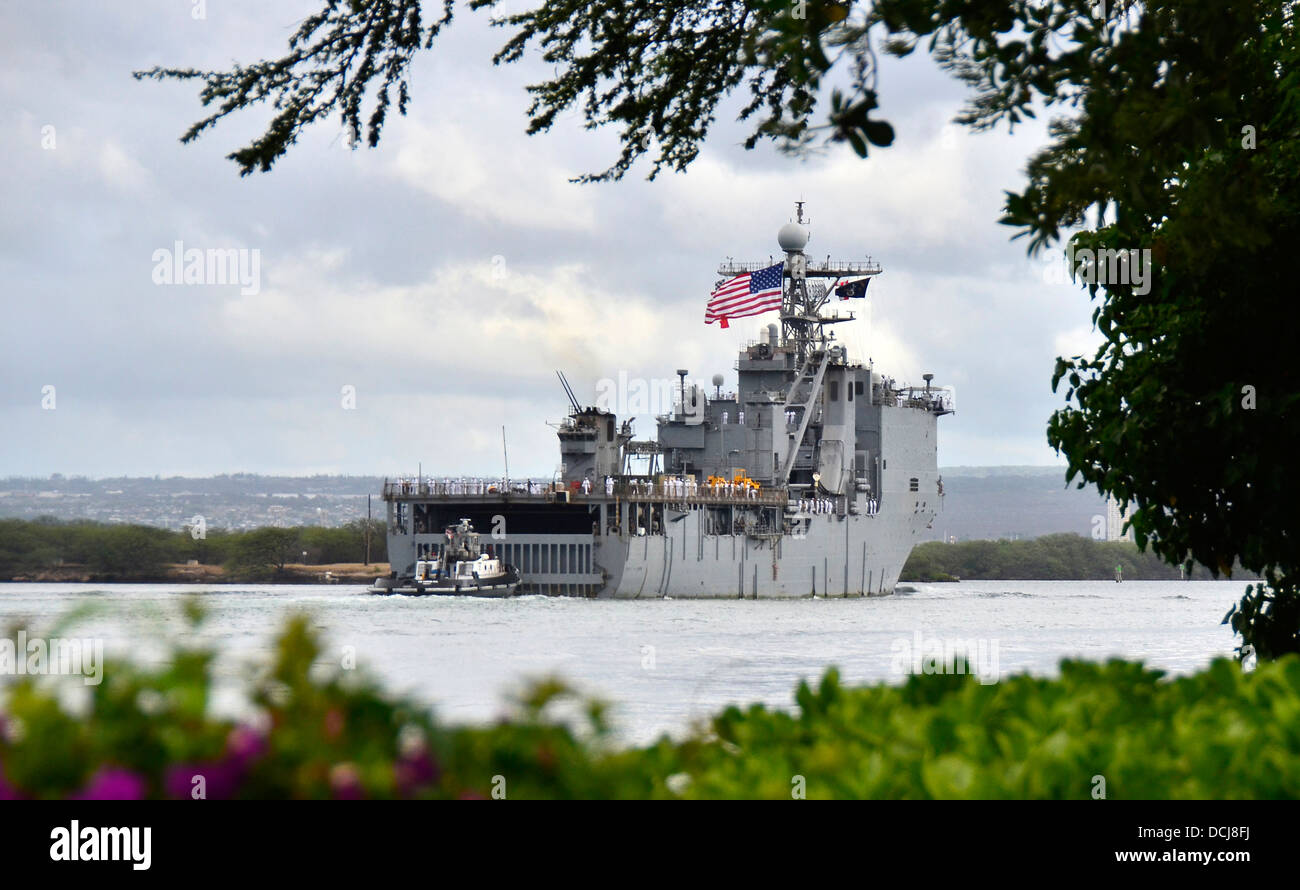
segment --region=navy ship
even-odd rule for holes
[[[781,319],[739,353],[737,390],[723,394],[718,375],[711,394],[682,371],[672,410],[658,417],[654,440],[636,440],[630,423],[601,405],[583,406],[560,372],[570,411],[557,430],[561,463],[558,477],[548,481],[401,479],[384,481],[390,577],[377,579],[374,590],[410,587],[418,567],[440,558],[445,528],[466,521],[488,537],[483,548],[518,573],[516,593],[621,598],[707,597],[770,598],[891,594],[913,545],[941,509],[944,488],[937,466],[937,418],[954,411],[952,395],[925,373],[923,386],[905,386],[850,357],[832,329],[855,318],[834,308],[846,293],[858,297],[881,268],[876,262],[809,261],[804,252],[810,236],[801,204],[777,237],[785,258],[780,264],[726,262],[718,268],[722,283],[766,272]]]

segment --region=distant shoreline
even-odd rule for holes
[[[227,584],[232,583],[330,584],[368,584],[389,573],[385,521],[373,519],[338,528],[265,526],[243,532],[200,526],[183,531],[88,522],[0,520],[0,579],[15,583],[95,583]],[[915,546],[897,581],[903,584],[953,581],[1114,581],[1118,569],[1124,580],[1182,580],[1180,569],[1126,541],[1100,541],[1067,532],[1019,540],[974,540],[951,543],[929,542]],[[1213,577],[1207,569],[1195,566],[1189,575],[1196,578]],[[1233,571],[1234,578],[1254,580],[1250,572]]]
[[[197,585],[267,583],[292,585],[339,584],[370,584],[377,577],[388,575],[390,570],[387,563],[338,563],[320,565],[286,564],[282,570],[259,577],[233,575],[222,566],[206,565],[172,564],[162,573],[147,573],[125,576],[91,572],[83,566],[71,565],[32,572],[21,572],[0,580],[7,583],[171,584],[193,584]]]
[[[1139,550],[1134,543],[1123,541],[1100,541],[1073,534],[1054,534],[1019,540],[972,540],[953,543],[929,542],[916,545],[898,579],[902,583],[934,583],[954,580],[971,581],[1114,581],[1117,573],[1126,581],[1151,580],[1213,580],[1212,572],[1197,565],[1184,577],[1177,565],[1169,565],[1153,552]],[[1255,581],[1255,575],[1235,567],[1229,580]]]

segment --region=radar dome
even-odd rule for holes
[[[722,374],[715,374],[712,378],[712,383],[715,387],[719,387],[724,383],[724,378]]]
[[[808,242],[810,236],[806,227],[797,223],[791,222],[782,226],[778,233],[778,240],[780,247],[784,250],[802,250]]]

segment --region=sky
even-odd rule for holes
[[[810,258],[875,259],[884,269],[839,337],[880,372],[919,386],[923,372],[955,390],[957,412],[940,420],[940,465],[1042,465],[1062,462],[1045,441],[1046,420],[1063,401],[1049,387],[1055,356],[1077,354],[1095,342],[1086,292],[1061,280],[1059,258],[1031,258],[998,222],[1005,190],[1021,186],[1026,159],[1046,140],[1043,124],[979,134],[953,123],[966,90],[923,56],[883,62],[880,113],[896,127],[896,144],[863,160],[837,144],[794,159],[767,145],[745,152],[746,125],[732,121],[740,102],[729,99],[692,168],[647,182],[644,161],[619,183],[577,185],[570,178],[603,169],[618,155],[616,132],[586,129],[576,112],[561,118],[550,133],[526,136],[526,85],[551,72],[533,53],[520,65],[494,68],[489,59],[508,34],[467,9],[413,67],[410,114],[390,116],[378,148],[351,150],[336,117],[309,130],[270,173],[242,177],[225,155],[261,133],[267,111],[243,112],[187,147],[178,138],[202,113],[195,83],[136,82],[130,72],[157,64],[214,69],[280,55],[295,23],[317,3],[207,0],[198,19],[193,0],[143,0],[108,4],[0,2],[0,475],[210,475],[223,473],[500,475],[503,426],[512,475],[550,476],[560,460],[554,430],[568,406],[554,372],[562,369],[585,404],[613,380],[675,381],[679,367],[705,383],[719,372],[734,389],[736,352],[776,316],[736,320],[727,332],[703,323],[704,304],[725,258],[764,260],[779,253],[775,235],[802,199],[811,222]],[[205,282],[168,282],[179,250],[238,251],[248,287],[209,268]],[[634,419],[638,438],[655,433],[649,412]]]

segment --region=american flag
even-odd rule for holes
[[[720,284],[712,293],[706,308],[706,324],[718,321],[722,329],[729,328],[728,319],[756,315],[782,307],[783,262],[753,272],[738,275]]]

